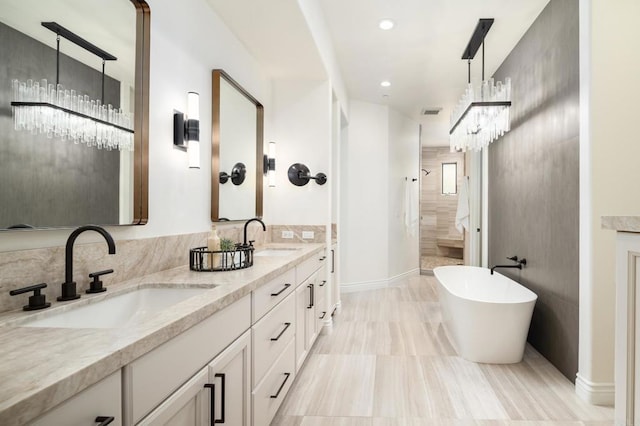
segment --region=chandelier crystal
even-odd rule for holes
[[[450,147],[452,152],[472,150],[478,151],[487,146],[510,130],[511,82],[507,77],[503,83],[499,81],[494,84],[494,80],[483,81],[479,87],[469,83],[465,92],[451,114]]]
[[[79,94],[74,90],[65,90],[62,85],[47,84],[46,78],[40,81],[27,80],[26,82],[15,79],[12,83],[13,92],[14,124],[15,130],[28,131],[33,134],[45,134],[49,139],[54,137],[103,149],[111,150],[115,149],[133,151],[134,147],[134,133],[131,128],[132,122],[132,115],[110,105],[102,105],[100,100],[94,100],[86,95]]]

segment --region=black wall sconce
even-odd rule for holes
[[[225,184],[230,178],[234,185],[240,185],[244,182],[246,175],[246,167],[243,163],[239,162],[234,165],[232,169],[231,174],[227,174],[226,172],[221,172],[219,176],[220,182],[221,184]]]
[[[266,174],[268,181],[268,187],[276,187],[275,183],[276,157],[276,142],[269,142],[269,154],[263,156],[263,171],[265,176]]]
[[[288,170],[288,175],[289,181],[293,184],[297,186],[303,186],[307,184],[311,179],[315,180],[318,185],[324,185],[327,181],[327,176],[323,173],[318,173],[314,176],[311,175],[309,169],[306,165],[299,163],[294,163]]]
[[[195,92],[188,92],[188,98],[186,121],[185,114],[179,111],[174,111],[174,145],[180,149],[187,151],[189,162],[189,168],[200,168],[199,122],[199,94]]]

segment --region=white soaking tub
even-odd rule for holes
[[[521,285],[496,271],[492,276],[489,269],[469,266],[446,266],[434,268],[434,274],[438,282],[438,291],[444,326],[458,354],[468,360],[481,363],[501,364],[516,363],[522,360],[531,319],[537,295]]]

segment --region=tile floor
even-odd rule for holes
[[[457,356],[443,330],[434,277],[420,276],[395,287],[342,295],[342,312],[335,314],[333,331],[319,337],[272,424],[287,426],[414,426],[422,425],[463,426],[469,425],[486,426],[518,425],[523,426],[601,426],[613,424],[613,408],[588,405],[575,395],[573,384],[532,348],[528,346],[523,363],[508,365],[473,364]]]
[[[431,273],[434,268],[440,266],[455,265],[459,265],[463,264],[463,260],[449,257],[437,256],[421,256],[421,272]]]

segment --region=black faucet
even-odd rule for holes
[[[517,264],[505,265],[496,265],[491,268],[491,275],[493,275],[494,274],[494,270],[498,268],[512,268],[521,270],[526,264],[527,262],[525,258],[519,260],[517,256],[513,256],[511,257],[506,258],[508,259],[517,262]]]
[[[249,241],[249,244],[247,244],[247,228],[250,222],[256,221],[262,224],[263,229],[266,233],[266,226],[263,221],[258,218],[253,218],[248,220],[247,220],[244,226],[244,236],[243,247],[247,247],[252,245],[253,241]]]
[[[62,291],[62,295],[56,299],[59,301],[75,300],[81,296],[76,292],[76,283],[73,279],[73,247],[76,239],[83,231],[96,231],[104,237],[108,246],[108,251],[111,255],[116,253],[115,243],[111,235],[102,227],[94,225],[86,225],[75,229],[69,236],[66,243],[65,254],[65,282],[61,285]]]

